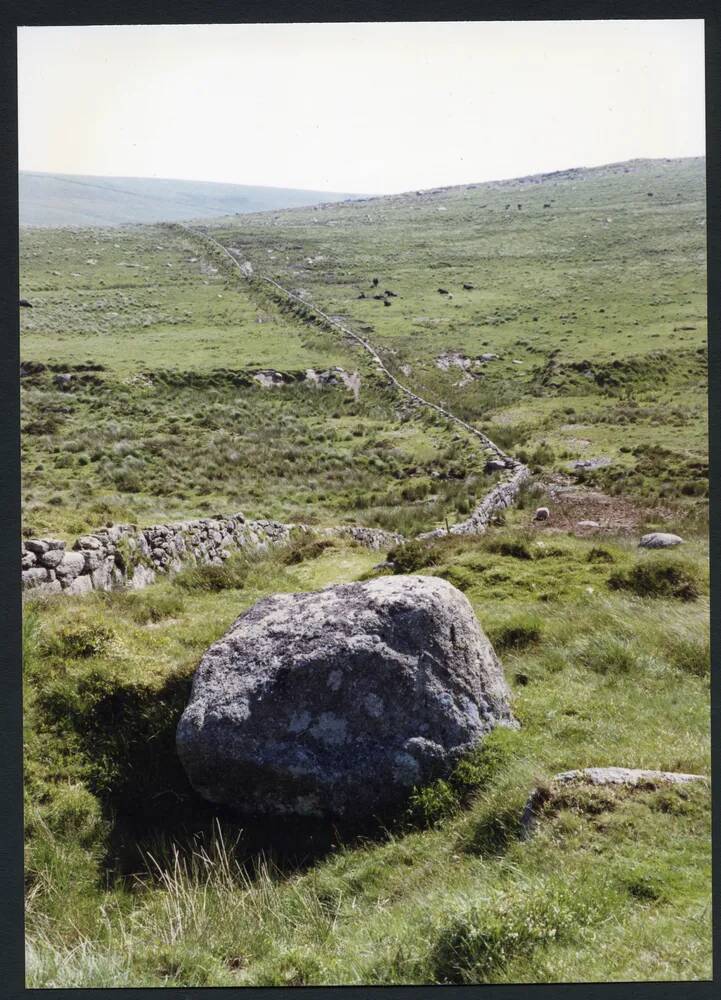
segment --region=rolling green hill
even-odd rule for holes
[[[27,597],[24,633],[28,987],[446,984],[707,979],[711,972],[710,792],[706,783],[552,791],[552,775],[571,769],[610,766],[710,774],[705,162],[694,159],[644,161],[348,202],[208,218],[188,229],[172,222],[114,228],[22,229],[21,290],[34,308],[21,310],[24,534],[69,539],[107,523],[153,524],[232,511],[317,525],[362,524],[399,530],[409,541],[386,554],[311,535],[284,548],[233,554],[221,567],[191,567],[140,590]],[[290,859],[250,823],[243,827],[197,798],[178,763],[173,736],[199,658],[241,613],[264,596],[371,578],[387,571],[439,575],[464,592],[502,661],[520,730],[489,739],[448,778],[415,791],[405,816],[367,838],[299,843]],[[395,377],[425,398],[445,404],[530,468],[533,481],[484,534],[419,540],[418,533],[463,519],[496,480],[473,438],[435,413],[409,407],[356,342],[319,322],[313,303],[368,339]],[[677,531],[686,541],[670,553],[639,549],[639,535],[650,530]],[[526,839],[519,820],[532,787],[549,791],[534,834]],[[307,303],[295,310],[260,277],[269,277]],[[340,369],[356,381],[308,378]],[[217,239],[246,271],[208,243]],[[542,503],[551,509],[548,521],[533,520]]]
[[[19,183],[20,224],[24,226],[53,227],[60,226],[111,226],[134,223],[183,220],[221,215],[272,210],[339,201],[355,196],[346,194],[268,187],[168,179],[86,176],[20,171]]]

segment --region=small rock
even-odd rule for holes
[[[600,527],[599,522],[592,520],[582,520],[577,522],[577,526],[583,528],[596,528]]]
[[[639,542],[639,547],[649,548],[653,549],[660,548],[669,548],[682,544],[684,540],[679,536],[674,534],[661,532],[653,532],[643,536]]]

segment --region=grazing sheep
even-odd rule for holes
[[[24,307],[28,307],[32,308],[32,304],[27,300],[23,298],[19,300],[19,306]]]
[[[463,283],[463,288],[466,290],[472,290],[474,289],[474,285],[470,283]]]
[[[372,282],[373,287],[377,287],[379,283],[379,279],[378,278],[374,278],[373,277]]]
[[[449,291],[445,289],[441,288],[438,288],[437,290],[439,294],[445,295],[449,295]]]
[[[533,520],[536,521],[547,521],[550,517],[550,510],[546,507],[538,507],[535,513]]]

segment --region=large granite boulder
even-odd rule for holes
[[[497,724],[514,725],[502,668],[465,595],[439,577],[397,576],[331,587],[318,592],[276,595],[262,600],[239,617],[223,638],[208,649],[195,674],[191,696],[177,729],[177,750],[192,785],[205,798],[243,814],[330,817],[349,822],[388,814],[404,803],[413,787],[447,774],[457,759]]]

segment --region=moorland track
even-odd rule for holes
[[[505,464],[511,474],[500,482],[496,483],[476,507],[468,519],[447,529],[441,528],[418,537],[433,537],[448,533],[459,534],[483,533],[496,509],[510,506],[514,501],[521,487],[531,477],[527,467],[506,453],[480,430],[445,408],[424,398],[402,383],[386,365],[376,349],[371,343],[340,320],[330,315],[309,299],[298,295],[283,286],[274,279],[243,267],[227,247],[205,232],[194,229],[181,223],[170,223],[166,228],[183,231],[218,253],[232,264],[234,270],[248,286],[255,281],[261,281],[272,287],[284,299],[300,306],[319,325],[333,329],[352,340],[368,353],[376,366],[399,392],[412,400],[414,404],[437,412],[466,431],[481,442],[483,448]]]

